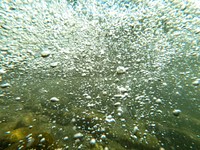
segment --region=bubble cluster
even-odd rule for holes
[[[118,141],[124,141],[120,138],[143,143],[151,141],[153,145],[158,143],[150,133],[154,134],[164,124],[173,127],[183,117],[187,117],[186,114],[198,116],[199,112],[200,56],[199,38],[200,40],[200,28],[199,9],[196,1],[168,0],[90,0],[58,0],[18,0],[14,1],[4,0],[0,4],[0,95],[12,99],[12,95],[16,102],[32,102],[37,105],[35,109],[41,108],[41,114],[48,116],[53,125],[50,130],[56,130],[59,125],[67,126],[70,121],[75,129],[63,135],[62,140],[66,142],[74,139],[76,148],[85,147],[82,143],[85,139],[90,147],[102,149],[100,142],[107,142],[116,136]],[[22,103],[16,111],[26,108]],[[122,142],[124,148],[132,145]],[[105,126],[105,133],[100,130]],[[113,131],[112,127],[116,128],[117,132]],[[192,100],[192,106],[188,105]],[[42,138],[40,142],[46,142]]]

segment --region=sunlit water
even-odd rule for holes
[[[1,84],[0,95],[0,123],[0,130],[1,136],[0,149],[41,149],[42,138],[37,143],[38,136],[34,136],[44,132],[53,138],[53,142],[55,146],[51,147],[52,143],[46,136],[47,145],[43,149],[118,149],[135,149],[186,150],[190,149],[195,150],[200,149],[200,122],[199,118],[200,112],[200,52],[199,43],[200,23],[198,2],[186,1],[164,1],[160,0],[154,1],[97,1],[93,0],[85,1],[54,1],[32,0],[22,1],[18,0],[14,1],[5,0],[0,2],[0,80]],[[15,140],[5,137],[5,134],[16,135],[21,134],[22,129],[34,127],[37,131],[30,131]],[[32,132],[32,140],[24,140]],[[20,143],[20,139],[26,141]]]

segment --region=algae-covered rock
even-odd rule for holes
[[[34,115],[31,113],[27,113],[27,114],[20,117],[19,118],[19,122],[18,120],[14,128],[15,129],[22,128],[23,127],[27,127],[31,125],[33,125]]]
[[[160,142],[163,146],[163,148],[168,149],[169,146],[172,149],[180,150],[187,149],[192,149],[196,150],[200,149],[200,141],[197,135],[198,132],[194,133],[193,133],[187,128],[180,128],[178,129],[174,127],[170,127],[165,125],[160,124],[159,123],[155,133]],[[169,138],[166,138],[167,137]]]
[[[102,114],[93,110],[87,111],[80,111],[80,108],[79,110],[74,118],[73,123],[76,127],[77,130],[82,130],[80,131],[86,134],[84,135],[90,136],[96,139],[96,141],[101,141],[101,143],[96,143],[92,145],[90,143],[88,146],[89,141],[87,142],[88,143],[82,142],[86,144],[88,148],[94,149],[98,149],[101,147],[106,147],[106,146],[110,149],[116,149],[114,148],[116,144],[109,144],[112,143],[116,143],[122,147],[121,149],[129,149],[150,150],[159,149],[160,145],[158,140],[156,136],[150,133],[145,125],[146,124],[141,121],[139,122],[129,117],[127,117],[127,119],[117,117],[113,115],[112,119],[115,121],[108,121],[107,122],[106,117],[108,115]]]
[[[37,129],[28,128],[24,127],[25,128],[14,129],[16,130],[6,132],[4,136],[0,138],[0,149],[4,149],[8,150],[19,149],[23,150],[30,149],[52,149],[52,150],[56,147],[56,143],[55,145],[53,138],[49,133],[43,132],[38,132]]]
[[[105,121],[105,116],[102,114],[95,111],[87,111],[89,112],[84,111],[78,114],[74,117],[74,121],[73,123],[78,127],[83,130],[91,131],[91,132],[96,130],[97,132],[97,129],[100,133],[100,128],[104,128],[102,127],[106,124],[104,123]]]
[[[135,124],[136,120],[130,120],[126,122],[128,123],[123,124],[117,120],[116,119],[116,123],[111,126],[109,130],[109,134],[107,135],[109,139],[118,143],[123,147],[126,149],[146,150],[155,150],[160,148],[160,145],[158,140],[156,136],[150,133],[143,122],[137,122],[137,125],[136,122]]]

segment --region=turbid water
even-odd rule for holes
[[[200,150],[200,57],[199,41],[200,37],[200,21],[199,17],[200,9],[197,1],[162,0],[150,1],[93,0],[70,1],[62,0],[58,1],[32,0],[16,1],[2,0],[0,4],[0,108],[0,149],[78,149],[107,150],[122,150],[126,149],[135,150]]]

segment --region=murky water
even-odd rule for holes
[[[2,0],[0,4],[0,108],[0,149],[81,149],[104,150],[121,150],[125,149],[138,150],[189,150],[200,150],[200,122],[199,118],[200,112],[200,52],[199,41],[200,37],[199,18],[200,8],[197,1],[162,0],[150,1],[109,1],[95,0],[67,1],[63,0],[57,1],[32,0],[20,1]]]

